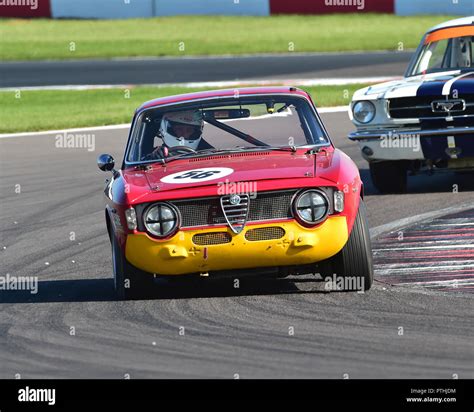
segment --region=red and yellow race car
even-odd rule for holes
[[[334,147],[310,97],[305,91],[291,87],[270,87],[211,91],[160,98],[144,104],[135,112],[121,169],[116,171],[112,156],[105,154],[98,156],[98,167],[104,171],[111,171],[113,175],[105,187],[106,203],[105,218],[112,247],[113,268],[116,292],[119,298],[137,296],[152,285],[155,278],[191,275],[210,277],[260,275],[280,277],[299,274],[318,273],[344,289],[369,289],[373,281],[372,253],[363,200],[363,186],[357,168],[348,156]]]

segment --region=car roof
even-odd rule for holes
[[[469,17],[465,17],[451,20],[447,21],[435,26],[428,30],[428,33],[442,29],[450,27],[454,27],[470,25],[474,25],[474,16],[467,16]]]
[[[141,111],[141,110],[174,103],[181,103],[219,97],[233,97],[237,95],[243,95],[247,96],[251,95],[278,94],[291,94],[298,95],[309,98],[309,95],[304,91],[296,87],[278,86],[272,87],[259,87],[239,88],[229,89],[213,90],[176,95],[159,98],[146,102],[139,107],[136,111]]]

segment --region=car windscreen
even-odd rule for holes
[[[240,149],[247,150],[269,147],[293,147],[323,144],[328,144],[328,139],[310,103],[305,98],[281,95],[266,97],[245,97],[230,99],[210,100],[151,109],[147,110],[140,114],[134,124],[125,160],[130,163],[158,160],[168,155],[187,153],[191,154],[212,150]]]
[[[416,63],[410,75],[416,75],[432,73],[451,70],[474,70],[473,58],[474,40],[474,36],[459,37],[443,39],[426,43],[421,47],[418,54],[415,59]]]

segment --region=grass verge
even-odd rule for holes
[[[72,91],[56,90],[22,91],[0,91],[0,133],[11,133],[62,129],[79,127],[96,126],[127,123],[131,121],[134,110],[145,101],[160,97],[203,90],[180,87],[136,87],[128,91],[122,89],[70,90]],[[353,93],[366,84],[351,84],[349,85],[304,87],[312,96],[318,107],[329,107],[349,104]]]
[[[0,19],[0,61],[19,60],[71,59],[152,56],[175,56],[265,53],[312,52],[325,52],[363,50],[394,50],[415,48],[426,30],[436,24],[448,20],[450,16],[398,16],[386,14],[336,14],[316,16],[281,15],[268,17],[204,16],[181,16],[144,19],[108,20]]]

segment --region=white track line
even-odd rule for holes
[[[326,86],[365,83],[379,83],[401,79],[401,77],[390,77],[385,76],[381,77],[340,78],[290,79],[247,80],[231,81],[196,82],[178,83],[144,84],[123,84],[113,85],[109,84],[97,85],[66,85],[46,86],[16,87],[0,88],[0,92],[29,91],[52,90],[71,90],[75,91],[86,90],[109,89],[132,89],[138,87],[154,87],[159,88],[172,87],[195,88],[213,88],[253,86],[275,86],[280,85],[303,86]]]
[[[23,137],[29,137],[41,135],[58,134],[70,133],[84,131],[92,131],[113,130],[126,129],[130,127],[130,124],[120,124],[118,125],[114,125],[91,127],[75,128],[69,129],[55,130],[32,132],[20,133],[4,134],[0,134],[0,139],[6,138]]]
[[[472,202],[470,202],[434,211],[412,216],[408,218],[404,218],[385,224],[370,229],[371,240],[383,234],[394,232],[410,226],[416,223],[420,223],[426,221],[466,210],[472,209]],[[445,243],[452,242],[452,240],[436,241],[429,241],[421,242],[426,244],[435,243]]]
[[[422,286],[427,288],[448,287],[450,286],[455,289],[459,288],[459,292],[466,292],[474,283],[472,279],[466,278],[462,278],[460,279],[456,279],[445,281],[431,281],[423,282],[425,281],[406,282],[402,282],[394,284],[394,286],[402,286],[406,287],[407,286],[411,287]]]
[[[348,112],[349,110],[349,106],[334,106],[336,107],[321,108],[317,108],[318,113],[322,114],[329,113],[333,113]]]
[[[0,139],[8,138],[21,137],[29,137],[41,135],[58,134],[70,133],[84,131],[94,131],[111,130],[126,129],[130,127],[130,124],[120,124],[118,125],[101,126],[93,127],[88,127],[67,129],[42,131],[34,132],[16,133],[4,134],[0,134]],[[318,108],[318,112],[322,114],[329,113],[333,113],[348,112],[348,106],[335,106],[337,107]]]
[[[434,246],[427,246],[405,247],[391,248],[377,249],[373,249],[374,252],[389,251],[396,251],[415,250],[436,249],[461,249],[465,248],[470,249],[474,248],[474,244],[460,244],[458,245]]]
[[[429,226],[432,227],[443,227],[452,226],[450,227],[459,226],[474,226],[474,223],[448,223],[444,224],[433,224]]]
[[[471,278],[467,278],[465,279],[448,280],[440,281],[430,281],[422,282],[424,281],[418,282],[409,282],[397,283],[397,286],[402,285],[407,285],[411,286],[416,285],[430,285],[434,286],[438,285],[440,286],[455,285],[462,286],[474,284],[474,283]]]
[[[417,266],[413,267],[411,266],[407,266],[400,269],[399,264],[392,264],[388,265],[383,265],[383,267],[376,270],[379,273],[387,273],[391,274],[396,273],[408,273],[420,271],[437,271],[446,269],[447,270],[453,270],[474,268],[474,264],[455,265],[435,266],[421,266],[423,267]],[[414,262],[413,265],[417,264],[417,262]]]

